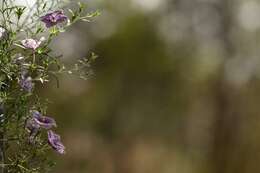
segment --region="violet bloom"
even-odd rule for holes
[[[21,41],[22,44],[25,48],[30,49],[36,50],[45,39],[44,37],[40,37],[42,38],[40,40],[30,39],[32,38],[25,39]]]
[[[29,77],[25,77],[23,74],[19,82],[19,83],[22,89],[28,92],[31,92],[33,88],[34,84],[33,85],[32,79],[29,75]]]
[[[50,130],[47,132],[48,136],[48,141],[52,148],[57,151],[57,152],[61,154],[65,154],[65,147],[62,143],[59,135],[55,133],[51,130]]]
[[[54,119],[50,117],[44,116],[40,113],[37,111],[32,111],[33,119],[34,122],[41,127],[45,129],[49,129],[53,127],[56,127],[57,126],[56,123]]]
[[[67,21],[68,17],[65,15],[64,15],[63,11],[59,10],[52,12],[45,15],[40,18],[42,22],[44,22],[46,27],[49,28],[57,24]]]
[[[53,127],[56,127],[56,123],[54,119],[49,117],[44,116],[43,117],[41,113],[35,110],[33,110],[32,113],[32,117],[27,120],[25,125],[26,129],[30,132],[29,138],[29,142],[32,143],[34,143],[34,140],[37,134],[40,129],[40,128],[49,129]]]

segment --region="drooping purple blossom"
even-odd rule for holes
[[[25,39],[21,41],[22,44],[25,48],[30,49],[36,50],[45,39],[43,36],[40,40],[37,40],[30,38]]]
[[[59,10],[53,12],[51,12],[45,15],[40,18],[42,22],[44,22],[46,27],[49,28],[60,23],[64,22],[68,20],[68,17],[65,15],[64,15],[63,11]]]
[[[34,122],[42,128],[46,129],[50,129],[50,128],[58,126],[56,124],[56,122],[53,118],[45,116],[43,116],[40,112],[36,111],[32,111],[32,115]]]
[[[48,136],[48,141],[51,147],[59,153],[61,154],[65,154],[65,146],[62,144],[60,136],[52,131],[53,130],[50,130],[47,132]]]
[[[34,110],[32,112],[31,110],[32,117],[28,119],[27,119],[25,127],[30,133],[29,138],[29,142],[32,143],[34,142],[35,137],[40,129],[40,128],[49,129],[53,127],[56,127],[56,123],[54,119],[50,117],[44,116],[38,111]]]
[[[20,80],[19,83],[22,89],[28,92],[32,92],[33,87],[34,85],[32,81],[32,78],[30,76],[26,77],[23,75],[22,75]]]

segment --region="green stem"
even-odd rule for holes
[[[3,105],[4,104],[0,103],[0,116],[1,114],[0,121],[0,127],[1,125],[0,134],[0,164],[4,165],[5,163],[5,133],[6,129],[4,123],[4,117],[5,119],[4,114]],[[5,168],[3,165],[0,169],[0,173],[5,173]]]
[[[1,131],[0,134],[0,160],[1,162],[0,163],[1,165],[5,165],[5,148],[4,135],[4,131]],[[4,166],[2,166],[0,169],[0,173],[4,173],[5,171]]]

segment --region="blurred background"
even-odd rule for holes
[[[88,80],[84,81],[72,76],[61,76],[60,87],[58,90],[54,83],[41,90],[43,96],[52,101],[48,110],[49,114],[55,117],[59,125],[58,131],[62,136],[68,152],[65,156],[60,156],[54,153],[52,157],[56,158],[57,164],[53,172],[58,173],[249,173],[260,172],[260,63],[260,0],[87,0],[89,10],[99,9],[103,14],[90,23],[79,23],[55,40],[52,49],[65,55],[63,61],[69,64],[73,63],[79,58],[89,56],[92,51],[100,56],[93,64],[94,75]]]

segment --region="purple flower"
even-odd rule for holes
[[[32,119],[36,124],[45,129],[49,129],[53,127],[57,127],[56,123],[54,119],[50,117],[44,116],[39,112],[37,111],[32,111],[32,115],[33,117]]]
[[[54,119],[46,116],[44,116],[39,112],[35,110],[33,110],[32,112],[31,110],[32,116],[32,117],[27,120],[26,123],[25,127],[27,128],[30,133],[29,138],[29,142],[32,143],[34,142],[34,139],[40,129],[40,128],[49,129],[53,127],[56,127],[56,123]]]
[[[26,76],[22,75],[20,80],[19,83],[22,89],[28,92],[31,92],[33,88],[34,84],[33,85],[32,79],[29,75],[29,77],[24,77]]]
[[[57,24],[67,21],[68,17],[65,15],[64,15],[63,11],[59,10],[52,12],[45,15],[40,18],[41,21],[44,22],[46,27],[49,28]]]
[[[51,130],[50,130],[47,132],[48,136],[48,141],[52,148],[57,151],[57,152],[61,154],[65,154],[65,147],[62,143],[59,135],[55,133]]]
[[[25,39],[21,41],[22,44],[25,48],[30,49],[36,50],[45,39],[43,36],[40,40],[36,40],[31,38]]]

